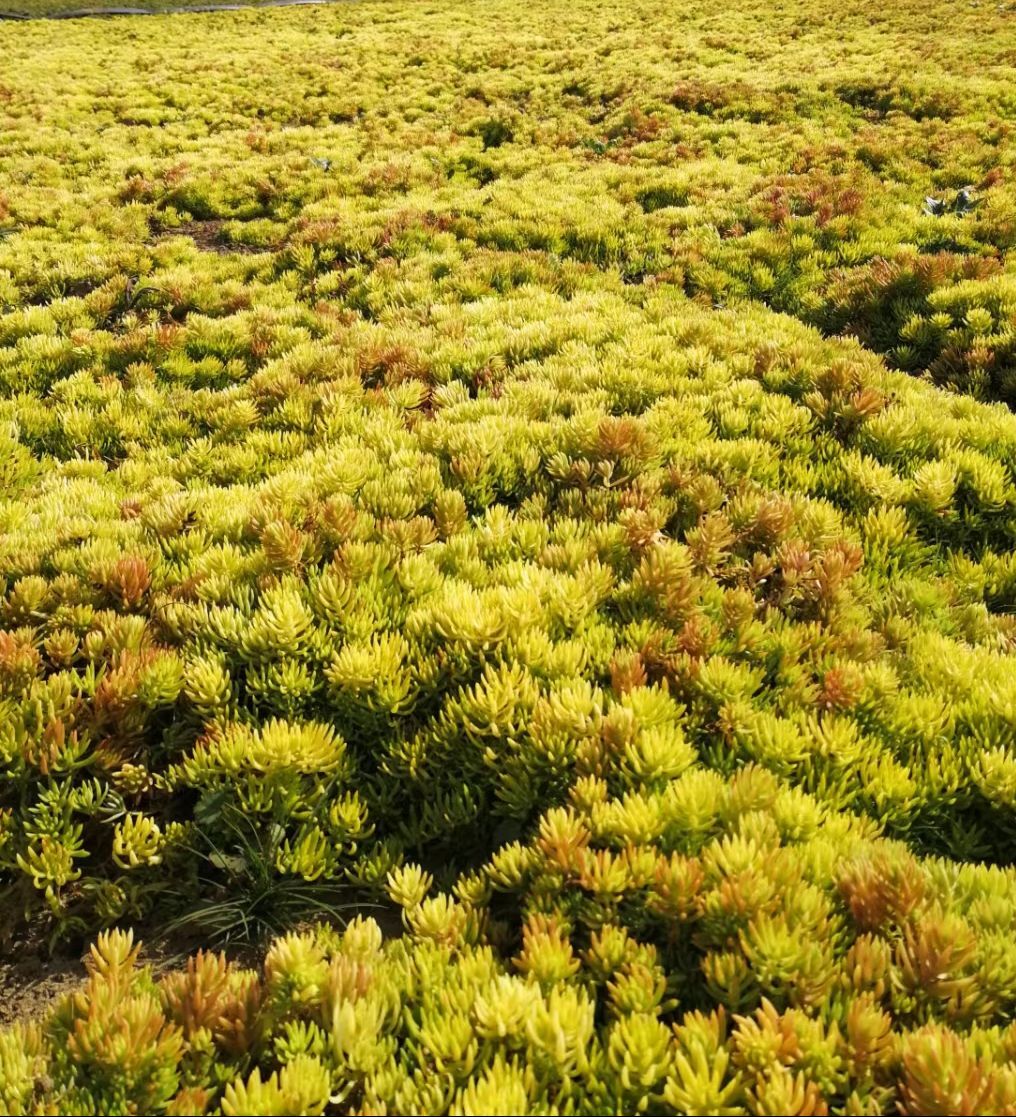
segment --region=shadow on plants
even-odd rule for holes
[[[214,818],[220,841],[198,823],[193,830],[202,847],[185,847],[199,862],[197,881],[201,898],[196,901],[186,889],[174,890],[173,896],[184,910],[164,928],[169,935],[200,931],[203,939],[213,946],[259,944],[301,923],[326,921],[342,924],[366,909],[381,909],[381,905],[350,900],[349,889],[333,881],[324,881],[279,871],[278,862],[286,839],[285,828],[276,822],[261,823],[230,804],[215,803]]]

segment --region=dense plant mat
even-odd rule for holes
[[[1014,21],[1005,6],[821,4],[472,4],[434,1],[246,13],[0,27],[0,922],[7,952],[35,940],[93,945],[87,984],[43,1018],[0,1034],[0,1113],[1016,1113],[1016,754],[1016,264]],[[202,930],[210,947],[274,935],[260,973],[208,952],[161,979],[144,970],[128,927]]]

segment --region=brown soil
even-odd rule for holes
[[[44,958],[29,950],[24,957],[0,961],[0,1028],[41,1016],[58,996],[71,991],[84,981],[84,968],[80,959],[64,956]]]
[[[174,227],[163,229],[158,238],[159,242],[175,237],[190,237],[200,250],[224,255],[233,254],[244,254],[253,255],[270,253],[273,248],[231,242],[225,239],[223,231],[226,221],[218,219],[191,220]]]

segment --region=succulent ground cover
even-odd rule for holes
[[[819,3],[483,3],[438,0],[206,15],[0,26],[0,936],[8,954],[38,940],[91,946],[87,983],[44,1016],[0,1033],[0,1113],[976,1114],[1016,1112],[1016,556],[1016,85],[1016,12],[1006,5]],[[134,926],[179,928],[211,948],[159,978],[139,958]],[[227,948],[266,939],[263,966],[247,968]]]

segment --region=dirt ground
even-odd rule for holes
[[[71,956],[55,956],[47,959],[30,950],[20,957],[16,946],[12,952],[15,956],[10,959],[0,960],[0,1029],[22,1020],[29,1020],[42,1015],[58,996],[71,991],[84,981],[85,973],[81,959]]]

